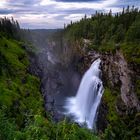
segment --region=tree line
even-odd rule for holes
[[[113,15],[111,9],[109,13],[97,12],[95,14],[91,15],[91,18],[87,18],[86,14],[80,21],[72,23],[74,22],[72,22],[66,26],[65,25],[64,34],[66,35],[69,37],[70,37],[75,40],[77,39],[84,38],[92,40],[95,45],[100,45],[104,43],[104,42],[113,41],[117,43],[121,42],[125,40],[130,41],[139,41],[140,31],[140,11],[138,8],[132,7],[130,9],[129,5],[126,9],[124,7],[122,11],[123,12],[119,12]]]
[[[18,39],[19,38],[19,34],[20,28],[19,24],[17,20],[13,20],[15,19],[13,17],[9,18],[5,17],[4,18],[0,18],[0,34],[1,36],[5,36],[9,38],[13,38]]]

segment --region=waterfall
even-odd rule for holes
[[[67,114],[72,115],[74,119],[74,121],[79,123],[80,124],[85,124],[86,122],[86,126],[90,129],[95,128],[95,124],[97,113],[97,109],[100,103],[103,92],[103,87],[101,79],[99,78],[101,73],[100,66],[101,61],[102,60],[98,59],[93,62],[93,63],[84,75],[81,82],[76,96],[74,97],[67,98],[65,107],[67,111]]]

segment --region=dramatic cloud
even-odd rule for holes
[[[108,12],[111,8],[114,14],[115,13],[121,11],[123,7],[125,7],[128,5],[132,6],[133,5],[137,7],[140,7],[140,0],[0,0],[0,17],[4,17],[5,16],[10,17],[12,16],[19,21],[22,28],[62,28],[65,22],[66,24],[71,22],[71,20],[76,21],[82,18],[85,14],[88,16],[95,13],[96,10],[101,11]]]
[[[102,0],[55,0],[58,2],[93,2],[100,1]]]

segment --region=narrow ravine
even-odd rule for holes
[[[36,48],[37,49],[37,53],[35,54],[35,58],[33,59],[33,63],[32,70],[34,70],[40,78],[41,80],[41,91],[43,95],[45,103],[45,108],[51,115],[54,121],[59,122],[57,121],[63,120],[65,116],[62,112],[64,112],[65,108],[64,110],[65,99],[69,97],[74,96],[76,95],[81,78],[81,74],[77,71],[74,68],[74,67],[70,61],[68,60],[64,62],[65,57],[61,57],[65,54],[63,54],[63,49],[60,42],[61,41],[58,37],[58,39],[53,38],[53,36],[55,32],[52,32],[52,34],[48,36],[42,34],[42,39],[37,40],[37,38],[38,34],[35,36],[33,36],[33,32],[31,31],[32,40],[31,41]],[[47,41],[43,43],[43,47],[42,44],[43,39],[47,38]],[[37,33],[39,32],[37,30],[36,33]]]

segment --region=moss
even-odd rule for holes
[[[140,120],[139,113],[136,113],[127,115],[123,109],[125,108],[126,109],[121,102],[120,95],[116,93],[114,94],[113,92],[115,91],[108,89],[110,88],[106,87],[105,90],[103,97],[103,99],[105,102],[108,108],[108,112],[107,117],[108,124],[107,129],[106,128],[103,138],[106,140],[110,140],[108,139],[115,140],[121,139],[126,140],[132,139],[136,140],[139,139],[140,129],[140,127],[136,124],[139,124]],[[123,114],[119,114],[119,113],[116,109],[118,102],[119,104],[119,111],[123,111]]]
[[[2,58],[0,65],[1,65],[0,86],[0,99],[1,109],[4,105],[8,108],[8,112],[6,112],[9,116],[10,117],[14,117],[16,122],[19,127],[23,124],[25,119],[26,119],[26,115],[28,112],[32,112],[32,114],[37,114],[44,111],[43,107],[43,100],[40,93],[39,89],[40,85],[38,78],[28,73],[27,72],[27,68],[29,64],[26,53],[17,41],[13,40],[9,40],[5,38],[0,38],[0,48],[1,60]],[[25,83],[23,85],[23,79],[25,79]]]
[[[107,105],[108,109],[108,113],[107,118],[109,122],[114,122],[118,120],[118,117],[115,106],[116,106],[116,97],[118,97],[114,94],[112,92],[109,88],[105,88],[104,94],[103,95],[103,99]]]

